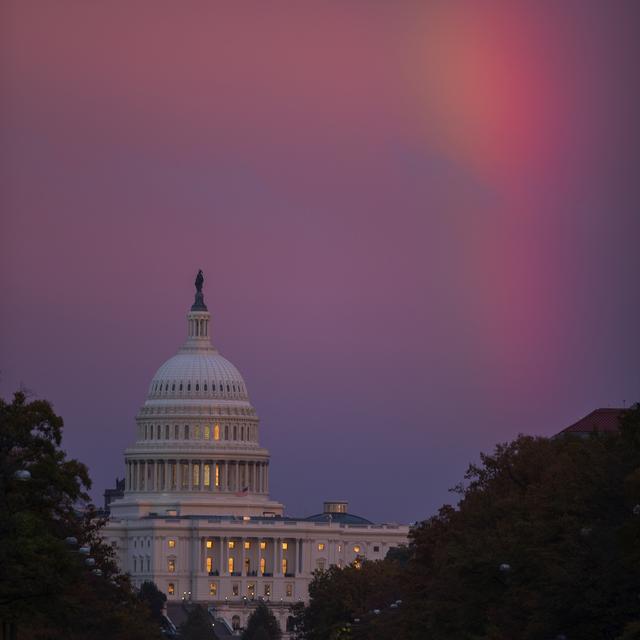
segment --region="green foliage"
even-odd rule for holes
[[[187,619],[180,627],[180,631],[182,640],[215,640],[216,636],[213,630],[212,621],[207,611],[201,605],[193,605],[189,612]]]
[[[622,419],[620,433],[550,439],[523,436],[497,447],[492,455],[482,455],[480,464],[470,466],[463,484],[456,489],[461,497],[457,507],[445,506],[437,514],[412,529],[409,551],[390,555],[381,563],[364,563],[362,569],[332,567],[328,572],[316,575],[310,587],[311,602],[304,613],[304,637],[310,640],[347,637],[359,640],[396,636],[408,639],[545,640],[562,636],[584,640],[629,640],[640,637],[638,606],[640,590],[640,512],[640,464],[640,407],[636,404]],[[398,609],[387,606],[396,597],[403,601]],[[382,610],[379,615],[369,613],[376,608]]]
[[[370,612],[376,609],[387,610],[392,603],[403,598],[405,587],[403,583],[403,571],[401,563],[395,560],[386,559],[382,561],[362,562],[360,569],[353,565],[343,569],[333,566],[323,572],[316,572],[309,588],[310,602],[303,615],[303,637],[309,640],[320,640],[347,637],[355,630],[354,624],[362,626],[362,622],[371,618]],[[376,627],[382,624],[376,619]],[[354,623],[357,618],[361,623]]]
[[[278,623],[274,615],[265,604],[260,603],[253,612],[249,618],[246,628],[242,636],[243,640],[280,640],[282,633]]]
[[[112,549],[100,541],[99,530],[102,525],[86,495],[90,482],[86,466],[75,460],[68,460],[61,448],[63,422],[48,402],[40,400],[28,402],[24,394],[18,392],[10,404],[0,399],[0,620],[18,630],[21,639],[39,638],[72,640],[90,638],[98,640],[114,638],[126,640],[157,638],[159,634],[146,609],[133,592],[127,578],[118,574]],[[89,568],[78,548],[83,545],[89,546],[96,567]],[[29,471],[30,479],[19,480],[15,473]],[[78,545],[68,545],[65,539],[72,536],[77,539]],[[102,575],[95,575],[93,569],[99,570]]]
[[[150,611],[153,619],[159,622],[162,618],[163,611],[167,598],[165,594],[159,590],[155,583],[151,581],[144,581],[141,586],[139,592],[139,599],[146,604]]]

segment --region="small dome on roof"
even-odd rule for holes
[[[320,513],[308,517],[304,520],[312,522],[328,522],[351,525],[371,525],[373,523],[367,519],[353,514],[345,513]]]

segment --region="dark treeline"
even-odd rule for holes
[[[457,507],[445,506],[437,514],[412,528],[409,547],[390,554],[385,560],[317,573],[310,588],[311,604],[298,615],[299,637],[311,640],[401,638],[405,640],[626,640],[640,638],[640,407],[636,405],[622,416],[619,434],[595,434],[585,438],[566,436],[554,439],[523,436],[496,448],[492,455],[482,455],[480,465],[470,465],[463,482],[455,490],[459,496]]]

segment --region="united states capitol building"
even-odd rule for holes
[[[238,369],[219,353],[211,341],[211,317],[203,298],[203,279],[201,271],[196,281],[196,299],[187,315],[187,339],[176,355],[165,362],[152,377],[147,398],[136,418],[135,444],[125,450],[126,475],[123,497],[110,504],[111,515],[104,532],[105,540],[114,545],[121,570],[129,573],[135,586],[151,579],[167,596],[169,602],[191,601],[203,604],[232,629],[243,628],[256,602],[264,601],[272,608],[284,632],[290,624],[291,605],[308,599],[308,587],[314,571],[384,558],[390,548],[407,542],[408,527],[395,524],[376,524],[349,513],[346,501],[326,501],[322,512],[306,518],[285,516],[284,505],[269,496],[270,453],[260,445],[260,420],[250,401],[246,385]]]

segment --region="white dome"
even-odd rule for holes
[[[248,400],[246,386],[240,373],[234,365],[215,351],[179,353],[168,360],[159,368],[152,380],[149,390],[149,399],[164,398],[216,398]]]

